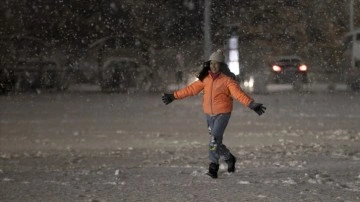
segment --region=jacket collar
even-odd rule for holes
[[[220,76],[221,72],[215,73],[214,73],[211,71],[209,71],[209,74],[213,79],[214,80]]]

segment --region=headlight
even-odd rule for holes
[[[244,82],[244,86],[247,87],[248,87],[252,88],[254,85],[254,79],[251,75],[249,79],[249,80]]]
[[[300,70],[298,71],[307,71],[307,66],[305,65],[300,65],[298,69]]]
[[[281,67],[277,65],[273,65],[272,68],[272,70],[276,72],[280,72],[281,71]]]

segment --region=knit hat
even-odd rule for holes
[[[213,60],[218,62],[225,63],[225,57],[223,51],[220,49],[216,50],[218,51],[212,53],[209,59],[209,60]]]

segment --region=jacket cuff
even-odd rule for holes
[[[253,102],[252,100],[248,106],[251,110],[252,109],[256,106],[255,105],[254,99]]]

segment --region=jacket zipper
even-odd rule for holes
[[[213,86],[215,81],[216,80],[212,79],[211,87],[210,100],[211,115],[213,115],[213,95],[212,97],[213,91]]]

